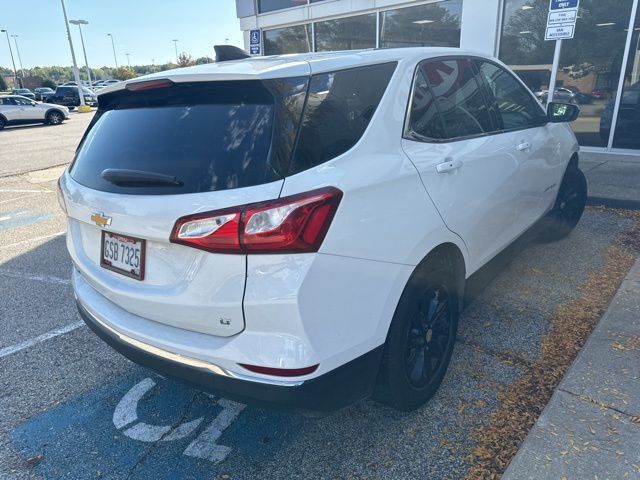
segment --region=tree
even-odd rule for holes
[[[125,67],[119,67],[119,68],[111,72],[114,79],[121,80],[126,80],[130,79],[135,78],[135,74],[129,69]]]
[[[195,64],[198,65],[212,63],[215,61],[210,57],[206,56],[204,57],[200,57],[195,60]]]
[[[8,89],[8,87],[2,75],[0,75],[0,91],[4,91]]]
[[[185,52],[183,52],[179,54],[178,59],[178,66],[181,67],[185,67],[194,65],[195,63],[190,55]]]
[[[57,85],[56,84],[54,81],[49,78],[45,78],[42,83],[42,87],[48,87],[55,90]]]

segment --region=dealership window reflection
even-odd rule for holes
[[[625,70],[624,84],[621,97],[613,142],[613,146],[619,148],[629,148],[636,149],[640,148],[640,9],[638,9],[631,41],[631,46]],[[605,135],[611,127],[611,119],[613,115],[613,102],[610,101],[602,115],[601,129]]]
[[[616,94],[633,0],[581,0],[574,39],[563,41],[555,93],[555,100],[579,104],[582,113],[572,126],[581,145],[605,147],[608,141],[607,132],[601,129],[601,118]],[[549,4],[548,0],[506,0],[500,46],[500,58],[511,67],[536,94],[540,102],[546,102],[555,42],[544,39]]]
[[[264,41],[264,51],[265,55],[272,55],[296,53],[303,53],[311,51],[311,29],[309,24],[288,27],[269,30],[265,30],[263,35]]]
[[[380,15],[380,48],[386,48],[424,46],[458,47],[460,43],[460,36],[462,5],[462,0],[440,0],[442,1],[427,4],[384,11]]]
[[[328,51],[375,48],[376,40],[376,13],[371,14],[360,15],[315,23],[315,41],[316,51]]]

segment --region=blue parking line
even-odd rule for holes
[[[216,443],[229,451],[228,457],[219,463],[186,455],[185,450],[219,414],[222,408],[216,399],[172,381],[154,376],[140,368],[137,375],[125,377],[116,384],[102,387],[38,415],[13,430],[10,435],[12,444],[23,458],[42,458],[34,468],[34,473],[45,478],[103,479],[136,479],[215,478],[218,474],[246,467],[247,461],[258,462],[273,457],[284,441],[291,438],[304,418],[247,408],[236,419],[222,434]],[[115,408],[131,388],[142,381],[145,377],[152,377],[154,385],[137,404],[137,422],[149,425],[175,425],[203,418],[197,429],[187,436],[178,440],[146,442],[129,438],[125,433],[128,427],[116,428],[113,417]]]
[[[14,211],[0,212],[0,231],[43,222],[53,218],[53,214],[44,214],[33,212],[26,210],[12,210]]]

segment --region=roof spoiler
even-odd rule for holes
[[[215,45],[214,48],[216,55],[216,62],[220,62],[250,58],[250,55],[245,51],[237,47],[230,45]]]

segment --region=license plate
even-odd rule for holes
[[[101,259],[100,263],[102,267],[137,280],[144,280],[145,267],[145,253],[146,241],[141,239],[131,237],[119,234],[103,231],[102,234]]]

